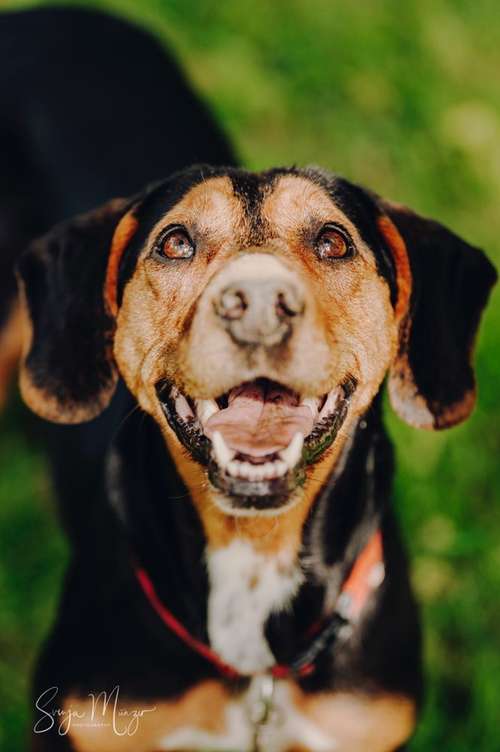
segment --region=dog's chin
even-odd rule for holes
[[[168,424],[193,459],[206,467],[214,491],[213,498],[218,507],[227,514],[243,516],[280,514],[298,502],[306,476],[306,467],[318,461],[335,441],[348,413],[351,398],[356,388],[356,380],[349,375],[325,395],[303,398],[287,386],[261,378],[238,385],[214,399],[199,399],[182,393],[172,382],[162,381],[156,385],[157,396]]]
[[[270,518],[277,517],[287,512],[299,503],[303,497],[302,486],[298,486],[285,495],[273,495],[251,496],[240,494],[231,496],[224,492],[218,487],[213,484],[213,490],[211,499],[217,508],[225,514],[229,516],[246,518],[251,517],[265,517]],[[243,492],[247,489],[242,489]]]

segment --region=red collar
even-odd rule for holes
[[[284,678],[291,675],[302,677],[314,672],[316,659],[336,637],[341,627],[357,623],[372,593],[382,584],[385,575],[384,568],[382,537],[380,530],[376,530],[358,556],[349,574],[342,587],[333,613],[319,625],[310,630],[313,635],[311,645],[289,665],[275,664],[269,671],[276,678]],[[167,627],[189,647],[215,666],[220,673],[228,678],[236,679],[242,676],[235,668],[225,662],[207,645],[194,637],[165,605],[161,602],[147,573],[142,567],[135,567],[135,575],[149,603]]]

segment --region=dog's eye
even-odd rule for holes
[[[155,246],[155,253],[161,257],[169,259],[189,259],[194,255],[195,249],[194,244],[185,229],[178,227],[172,227],[160,236]]]
[[[352,256],[354,251],[352,242],[347,233],[335,226],[327,225],[322,229],[317,238],[315,244],[316,251],[320,259],[337,259],[346,258]]]

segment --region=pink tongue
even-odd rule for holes
[[[306,437],[311,431],[314,423],[311,411],[307,406],[300,406],[296,395],[286,389],[267,385],[255,381],[233,389],[229,394],[228,407],[213,415],[204,426],[205,433],[210,439],[214,431],[219,431],[229,447],[235,451],[259,457],[287,447],[296,432],[300,431]]]

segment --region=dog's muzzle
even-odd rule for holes
[[[158,396],[169,424],[192,456],[207,467],[211,483],[230,498],[232,509],[274,509],[283,507],[296,487],[305,481],[305,468],[318,460],[335,439],[344,421],[355,383],[347,373],[325,390],[317,391],[307,381],[322,364],[316,357],[312,339],[314,322],[314,302],[299,275],[275,254],[252,251],[237,256],[213,277],[200,298],[188,341],[191,370],[201,376],[208,388],[183,390],[171,381],[157,384]],[[307,361],[304,371],[304,390],[294,386],[294,367]]]

